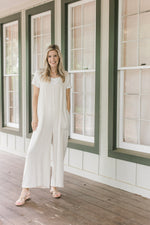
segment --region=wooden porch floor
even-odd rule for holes
[[[62,193],[62,199],[53,199],[49,193],[49,189],[43,189],[37,188],[31,189],[31,200],[21,207],[16,207],[14,203],[20,194],[22,177],[24,165],[24,158],[0,151],[0,225],[77,225],[150,225],[150,200],[137,195],[132,194],[119,189],[113,188],[109,186],[99,183],[65,172],[65,188],[60,190]]]

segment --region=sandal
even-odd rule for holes
[[[21,206],[25,204],[26,200],[30,200],[30,191],[26,191],[25,193],[21,193],[20,197],[19,198],[15,203],[16,206]]]
[[[61,197],[62,195],[60,192],[56,191],[55,191],[51,189],[50,192],[52,195],[52,197],[57,199]]]

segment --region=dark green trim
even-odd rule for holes
[[[21,13],[16,13],[18,14],[11,15],[7,17],[3,18],[0,19],[0,56],[1,60],[0,65],[0,103],[0,128],[1,132],[3,132],[19,136],[22,136],[22,62],[21,45],[22,47],[21,40]],[[3,82],[3,24],[4,24],[15,21],[18,20],[18,39],[19,45],[18,49],[19,61],[19,77],[18,81],[19,89],[19,129],[18,129],[7,127],[4,126],[4,105]]]
[[[117,57],[118,48],[117,50],[118,42],[118,0],[110,0],[109,3],[109,89],[108,110],[108,156],[114,158],[123,160],[127,161],[141,164],[150,166],[150,154],[134,151],[133,150],[117,148],[116,140],[117,138],[117,61],[118,55]]]
[[[32,62],[31,57],[31,16],[44,12],[51,10],[51,43],[54,44],[55,37],[54,33],[55,35],[54,23],[55,25],[54,16],[54,1],[47,3],[30,9],[26,11],[26,63],[27,67],[26,82],[26,91],[27,89],[26,96],[26,116],[27,120],[26,127],[26,135],[29,139],[31,137],[32,131],[31,123],[32,119],[32,108],[31,89],[31,66]]]
[[[101,2],[100,0],[96,0],[96,73],[95,88],[96,92],[95,93],[95,137],[94,144],[89,143],[72,139],[69,139],[68,147],[71,148],[81,150],[92,153],[99,154],[99,135],[100,119],[99,121],[100,115],[100,24],[101,6]],[[61,47],[64,60],[65,69],[68,70],[68,50],[67,52],[68,46],[68,5],[79,0],[62,0],[61,3],[61,10],[62,8],[61,17]]]

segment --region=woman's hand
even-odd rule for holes
[[[35,131],[38,125],[38,117],[36,116],[34,116],[31,123],[32,127],[32,130]]]

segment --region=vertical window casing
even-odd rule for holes
[[[1,97],[1,108],[0,112],[1,120],[1,128],[3,132],[9,133],[21,136],[22,134],[22,108],[21,101],[22,103],[21,82],[21,17],[20,13],[18,13],[8,17],[0,19],[0,23],[1,29],[0,28],[1,44]]]
[[[62,44],[62,51],[64,58],[65,69],[69,72],[71,79],[71,122],[70,137],[68,147],[94,153],[99,154],[99,104],[100,68],[100,1],[94,0],[62,0]]]
[[[26,52],[27,58],[27,110],[27,121],[26,133],[27,137],[31,138],[32,126],[31,128],[32,114],[32,87],[31,83],[34,73],[38,70],[43,68],[44,64],[45,51],[49,44],[54,44],[54,1],[47,3],[28,10],[26,12],[26,20],[27,42],[26,41],[27,48],[27,54]]]

